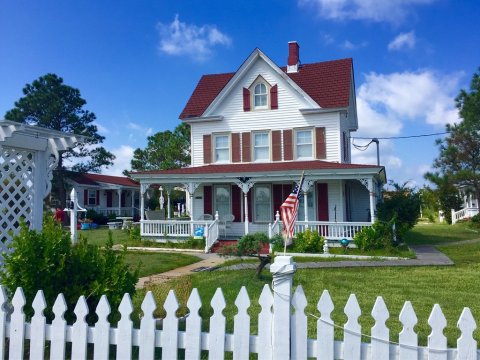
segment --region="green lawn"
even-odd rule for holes
[[[387,322],[393,341],[397,341],[401,326],[398,316],[405,301],[411,300],[419,321],[416,329],[419,334],[419,343],[425,345],[431,329],[426,322],[433,306],[436,302],[440,305],[447,319],[448,325],[444,332],[448,339],[449,346],[454,347],[459,334],[455,324],[464,306],[470,307],[476,319],[480,319],[480,263],[480,243],[460,245],[440,247],[455,263],[455,266],[443,267],[399,267],[316,269],[299,269],[294,276],[294,286],[302,285],[308,301],[307,312],[317,315],[316,305],[323,290],[328,289],[336,306],[332,317],[337,324],[342,325],[348,320],[342,311],[350,294],[355,293],[363,312],[360,321],[364,333],[369,334],[374,322],[370,314],[377,295],[383,296],[390,313],[390,318]],[[241,286],[246,286],[252,303],[250,311],[253,334],[257,331],[258,299],[264,283],[271,283],[272,278],[266,270],[262,280],[255,279],[254,270],[242,271],[221,271],[195,274],[151,288],[155,295],[160,309],[170,288],[174,288],[178,301],[185,305],[192,287],[197,288],[205,305],[201,310],[204,321],[204,329],[208,330],[208,319],[213,313],[209,303],[217,287],[222,287],[227,304],[224,314],[227,318],[227,326],[230,333],[233,329],[233,317],[237,311],[234,302]],[[445,243],[457,240],[476,238],[475,233],[467,232],[463,226],[419,225],[409,235],[410,242],[420,243]],[[316,320],[310,316],[308,326],[310,339],[315,337]],[[140,304],[142,292],[138,292],[135,303]],[[479,330],[473,334],[479,342],[480,338]],[[337,330],[336,336],[339,340],[343,335]],[[187,311],[184,305],[182,311]]]
[[[443,224],[428,224],[420,223],[412,230],[406,234],[406,243],[410,245],[437,244],[441,244],[463,240],[468,240],[480,238],[480,233],[477,231],[469,228],[466,223],[461,223],[453,225]]]
[[[105,245],[108,238],[109,231],[113,232],[112,233],[112,237],[114,244],[128,244],[129,240],[129,236],[127,231],[118,229],[111,230],[105,228],[86,230],[79,230],[78,234],[87,238],[89,244],[101,246]]]
[[[197,257],[198,256],[176,253],[163,253],[141,252],[132,252],[130,251],[125,254],[125,262],[130,265],[132,269],[136,269],[138,265],[140,265],[139,272],[140,277],[148,276],[153,274],[157,274],[181,267],[200,261],[201,259]]]

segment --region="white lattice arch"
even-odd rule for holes
[[[52,172],[57,165],[59,157],[59,151],[63,151],[73,147],[84,140],[81,136],[71,135],[56,131],[9,121],[0,121],[0,251],[5,250],[13,235],[18,232],[21,219],[27,222],[32,229],[42,229],[43,200],[50,193],[51,187]]]

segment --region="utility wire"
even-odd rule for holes
[[[366,140],[374,138],[379,139],[385,140],[386,139],[404,139],[413,138],[426,137],[433,136],[444,135],[449,133],[451,132],[442,132],[438,133],[424,134],[418,135],[402,136],[382,137],[349,137],[352,139],[359,139]]]

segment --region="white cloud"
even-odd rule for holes
[[[362,42],[357,44],[352,42],[348,40],[346,40],[338,46],[341,48],[347,50],[354,50],[367,46],[367,42]]]
[[[131,121],[127,123],[127,128],[136,132],[136,133],[140,133],[140,134],[145,136],[149,136],[153,134],[153,130],[151,127],[147,128],[143,127],[140,125]],[[129,136],[131,139],[134,138],[134,134],[130,132]]]
[[[199,26],[180,22],[178,13],[170,24],[158,23],[157,27],[160,37],[159,50],[170,55],[186,55],[197,61],[204,61],[212,56],[212,48],[217,45],[228,46],[233,42],[230,37],[222,32],[214,25],[205,25]]]
[[[416,134],[401,134],[405,123],[427,124],[443,130],[444,124],[458,122],[458,114],[454,104],[454,98],[458,92],[458,85],[462,74],[458,73],[446,75],[427,70],[420,71],[385,74],[370,73],[365,76],[365,80],[359,87],[357,93],[357,107],[359,123],[359,132],[351,135],[355,137],[385,137]],[[394,141],[380,139],[380,152],[381,164],[386,166],[388,171],[396,177],[419,178],[428,170],[427,166],[410,165],[402,162],[403,154],[397,154]],[[376,144],[371,144],[366,151],[359,151],[352,147],[352,163],[376,164]],[[369,140],[354,139],[354,143],[358,145],[365,145]]]
[[[135,149],[127,145],[122,145],[118,148],[114,149],[111,151],[116,157],[112,166],[105,170],[104,169],[102,173],[114,176],[122,176],[123,170],[127,169],[127,170],[131,169],[131,161],[133,157],[134,150]]]
[[[414,48],[415,48],[416,42],[416,36],[414,31],[411,31],[407,33],[401,33],[394,38],[388,45],[388,50],[392,51],[405,49],[410,50]]]
[[[299,6],[311,5],[317,8],[320,16],[328,19],[341,20],[351,19],[358,20],[366,20],[378,22],[388,22],[396,24],[402,22],[411,11],[414,6],[433,3],[436,0],[299,0]]]
[[[454,98],[458,89],[458,84],[462,74],[457,73],[448,75],[443,75],[427,70],[422,71],[384,74],[370,73],[366,75],[365,81],[360,87],[358,92],[359,104],[359,119],[362,129],[371,125],[376,126],[382,122],[386,126],[407,120],[421,121],[427,124],[442,127],[447,123],[451,124],[459,120],[457,111],[454,105]],[[401,130],[397,123],[396,130]],[[392,132],[394,129],[383,129]]]

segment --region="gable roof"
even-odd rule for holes
[[[286,67],[279,68],[322,108],[329,108],[348,107],[353,67],[353,62],[351,58],[343,59],[301,65],[297,73],[286,73]],[[236,73],[225,73],[223,74],[214,74],[202,76],[185,107],[179,117],[181,119],[187,119],[193,117],[198,117],[202,115],[208,107],[215,99]]]
[[[74,181],[78,184],[85,185],[99,186],[99,183],[104,183],[123,186],[132,187],[138,187],[139,183],[129,178],[125,177],[105,175],[89,173],[68,172],[66,176]]]

